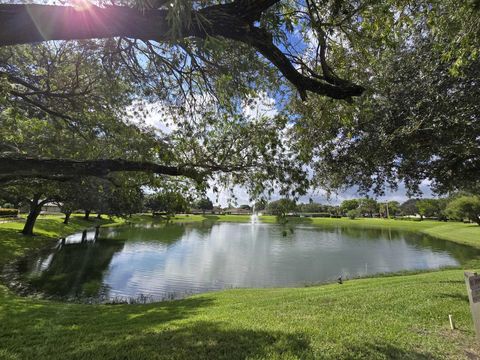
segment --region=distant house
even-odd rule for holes
[[[213,210],[208,210],[196,209],[192,209],[191,208],[190,213],[195,215],[202,214],[210,214],[214,213]]]
[[[250,209],[238,208],[229,208],[224,211],[226,213],[224,214],[239,215],[249,215],[251,214],[251,210]]]
[[[57,214],[61,213],[61,209],[60,208],[61,204],[50,202],[46,203],[42,206],[41,214]]]

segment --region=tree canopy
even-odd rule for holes
[[[324,1],[237,0],[227,1],[139,1],[121,0],[91,3],[81,0],[67,6],[0,2],[0,183],[13,185],[26,180],[80,181],[92,176],[115,182],[117,172],[128,172],[137,182],[151,187],[165,186],[168,177],[179,177],[178,181],[205,185],[214,182],[230,187],[236,184],[247,186],[251,194],[258,195],[278,190],[282,196],[297,196],[316,186],[332,190],[347,186],[358,186],[363,193],[373,189],[377,195],[403,181],[411,194],[418,193],[421,182],[428,178],[438,192],[478,189],[480,171],[478,104],[479,63],[478,54],[479,2],[446,0]],[[248,115],[248,109],[261,106],[261,97],[273,101],[271,115]],[[143,120],[153,112],[164,128],[149,127]]]

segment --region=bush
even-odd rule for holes
[[[14,217],[18,216],[19,211],[18,209],[4,208],[0,208],[0,217]]]
[[[447,205],[446,212],[450,218],[462,220],[466,218],[472,222],[474,222],[480,225],[480,196],[461,196],[454,199]]]
[[[355,209],[353,210],[349,210],[347,213],[347,215],[349,219],[354,219],[358,217],[359,215],[359,211]]]

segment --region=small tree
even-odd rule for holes
[[[3,199],[10,199],[10,202],[29,207],[28,214],[23,228],[21,232],[25,235],[33,235],[33,230],[37,219],[41,212],[42,208],[46,203],[58,200],[59,195],[58,188],[58,184],[54,182],[31,180],[26,180],[11,186],[0,187],[0,193]]]
[[[298,210],[304,213],[318,213],[323,212],[323,208],[325,207],[321,204],[313,202],[311,202],[307,204],[299,204],[298,206]]]
[[[285,218],[288,213],[296,210],[296,202],[293,200],[284,198],[279,200],[275,201],[269,203],[266,208],[267,212],[280,218]]]
[[[386,217],[385,218],[397,215],[399,212],[400,204],[396,201],[391,201],[383,203],[379,203],[379,211],[382,217]]]
[[[422,220],[425,217],[438,217],[440,214],[440,205],[437,199],[422,199],[417,201],[416,205],[418,209],[418,213],[420,214]]]
[[[347,212],[347,214],[348,218],[352,219],[352,220],[358,217],[359,216],[359,212],[358,209],[352,209]]]
[[[343,200],[340,206],[340,210],[342,214],[347,214],[348,216],[349,211],[353,210],[357,210],[359,207],[359,201],[356,199],[352,199],[348,200]]]
[[[449,202],[445,211],[451,218],[458,219],[462,219],[466,218],[480,225],[480,196],[461,196]]]
[[[265,209],[267,205],[267,201],[263,199],[262,199],[255,202],[254,207],[255,211],[260,211],[265,210]]]
[[[404,215],[414,215],[418,214],[419,210],[418,212],[417,204],[418,200],[416,199],[409,199],[400,205],[400,210],[403,216]]]
[[[167,192],[160,192],[149,196],[146,200],[145,205],[148,210],[152,211],[152,213],[159,212],[164,212],[168,215],[175,215],[176,213],[185,212],[188,208],[188,202],[182,194],[178,192],[169,191]]]
[[[364,198],[359,200],[359,209],[362,214],[367,214],[370,216],[368,217],[373,217],[374,213],[378,212],[378,204],[376,200],[369,198]]]
[[[60,210],[65,216],[63,223],[66,224],[68,224],[72,213],[75,209],[75,206],[73,202],[71,202],[67,201],[67,202],[60,203],[62,202],[57,203],[60,209]]]
[[[202,210],[202,211],[204,215],[207,210],[211,210],[213,209],[213,205],[212,201],[208,198],[204,198],[197,201],[196,206],[197,208]]]

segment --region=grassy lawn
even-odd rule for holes
[[[83,220],[81,215],[72,215],[71,219],[68,225],[63,224],[63,216],[48,215],[46,216],[40,216],[36,223],[34,231],[35,235],[34,237],[23,236],[20,232],[24,224],[22,221],[17,221],[0,223],[0,269],[4,262],[14,258],[23,254],[27,251],[40,247],[46,243],[58,238],[96,226],[98,224],[103,225],[123,222],[123,220],[96,219],[92,216],[92,220],[88,221]]]
[[[336,284],[302,288],[264,289],[237,289],[199,295],[182,300],[146,305],[79,305],[19,297],[0,285],[0,359],[266,359],[473,359],[480,354],[478,346],[474,344],[474,336],[462,270],[445,270],[412,275],[373,278],[348,281],[342,285]],[[47,242],[50,236],[61,236],[93,225],[75,217],[67,227],[56,216],[39,219],[36,231],[39,235],[32,238],[24,237],[16,232],[22,225],[16,222],[0,224],[0,266],[7,261]],[[332,224],[375,227],[387,224],[395,227],[452,237],[456,242],[473,243],[480,240],[476,229],[460,223],[413,222],[375,219],[345,220],[315,218],[309,223],[327,226]],[[450,331],[448,321],[448,314],[453,314],[458,330]],[[204,216],[190,216],[173,221],[202,221]],[[249,217],[233,216],[238,221],[249,221]],[[269,217],[261,221],[273,221]]]
[[[398,277],[355,280],[341,285],[288,289],[232,290],[195,296],[185,300],[146,305],[76,305],[20,298],[0,289],[0,358],[9,359],[256,359],[264,358],[279,359],[464,359],[478,351],[473,342],[473,335],[462,271],[449,271]],[[454,316],[458,329],[453,331],[448,329],[448,313]]]

